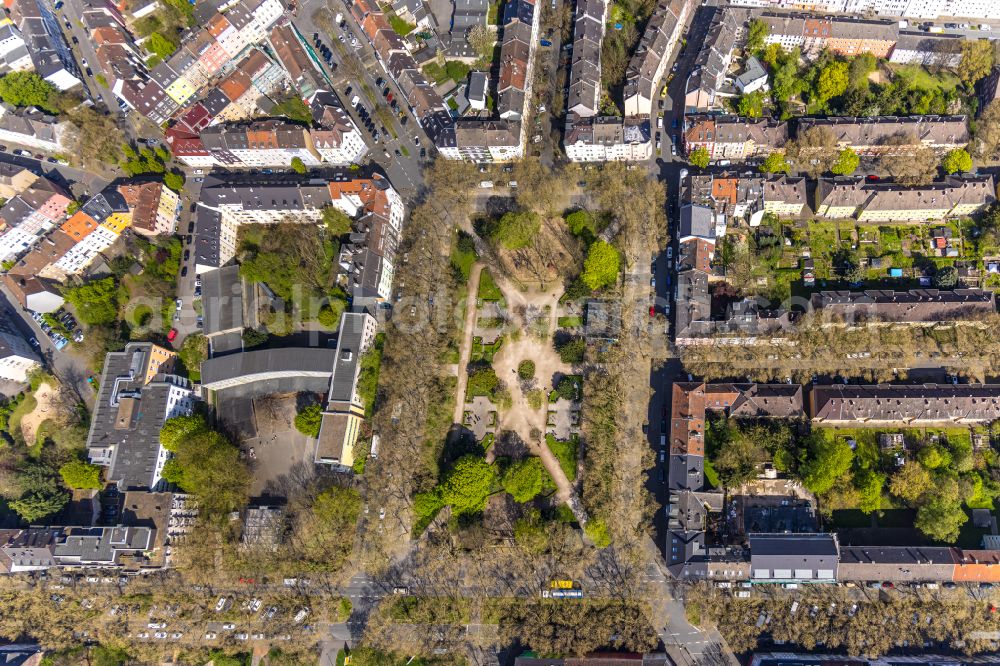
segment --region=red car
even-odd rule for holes
[[[655,306],[650,306],[649,309],[649,316],[651,317],[655,317]]]
[[[170,342],[174,341],[177,336],[178,332],[177,330],[172,328],[169,332],[167,336],[167,340]]]

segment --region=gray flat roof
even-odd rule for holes
[[[331,382],[328,401],[348,403],[352,401],[353,397],[361,352],[362,340],[364,329],[365,315],[357,313],[345,313],[342,318],[335,358],[336,365]]]
[[[336,355],[335,350],[323,348],[283,348],[258,350],[222,356],[206,360],[201,367],[203,388],[212,389],[223,388],[230,385],[260,381],[270,378],[281,377],[331,375]]]
[[[202,298],[204,317],[204,335],[211,336],[232,331],[240,331],[244,328],[243,309],[243,288],[238,265],[224,267],[218,270],[208,272],[203,276],[202,289]]]

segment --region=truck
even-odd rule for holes
[[[337,12],[335,16],[335,22],[338,26],[342,23],[343,19],[343,15],[341,12]]]

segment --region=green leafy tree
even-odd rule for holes
[[[592,291],[613,285],[617,282],[620,269],[620,256],[617,250],[611,245],[603,241],[596,241],[590,246],[581,275],[582,280]]]
[[[509,212],[505,214],[492,226],[489,235],[493,242],[509,250],[515,250],[524,248],[532,244],[540,229],[541,219],[536,213],[529,211]]]
[[[918,451],[917,458],[920,464],[930,470],[946,467],[950,464],[951,460],[950,453],[941,446],[937,444],[927,444]]]
[[[688,160],[691,164],[700,168],[706,168],[710,160],[710,156],[706,148],[700,146],[689,152]]]
[[[539,494],[542,490],[545,471],[540,458],[536,456],[532,456],[511,464],[503,474],[501,483],[504,490],[510,494],[517,503],[524,503],[530,501]]]
[[[53,85],[34,72],[11,72],[0,78],[0,99],[7,103],[17,107],[36,106],[42,108],[48,108],[48,103],[51,97],[56,91]]]
[[[556,394],[567,400],[573,401],[578,400],[578,389],[579,377],[565,376],[558,383],[555,388]]]
[[[352,221],[349,217],[340,210],[333,206],[328,206],[323,209],[323,222],[330,233],[336,236],[343,236],[351,231]]]
[[[164,185],[175,192],[179,193],[183,188],[185,181],[185,177],[181,172],[175,171],[169,171],[164,173]]]
[[[758,90],[741,96],[737,104],[737,112],[740,116],[752,118],[759,118],[763,115],[765,95],[762,91]]]
[[[596,547],[601,548],[605,548],[609,546],[611,542],[610,534],[605,520],[594,518],[587,522],[584,528],[585,533],[589,539],[593,542]]]
[[[847,89],[849,82],[849,68],[847,62],[833,61],[828,63],[821,69],[817,78],[814,93],[815,99],[819,104],[824,105],[832,98],[843,94]]]
[[[769,27],[766,21],[755,17],[750,23],[747,34],[746,48],[750,53],[757,54],[763,51],[767,37],[769,36]]]
[[[782,153],[772,152],[765,159],[761,165],[760,170],[768,174],[782,173],[786,174],[790,171],[790,166]]]
[[[952,289],[956,287],[958,283],[958,270],[953,266],[941,266],[936,271],[933,277],[933,283],[936,288],[941,289]]]
[[[195,495],[204,516],[209,519],[219,518],[246,505],[251,477],[238,449],[221,434],[210,430],[206,430],[185,438],[178,443],[175,451],[176,469],[180,471],[178,485],[185,491]]]
[[[10,502],[10,508],[26,522],[33,523],[62,510],[68,502],[70,496],[62,487],[54,471],[46,465],[38,462],[27,462],[18,469],[16,475],[16,484],[21,492],[19,498]]]
[[[528,509],[522,518],[516,521],[514,525],[514,539],[516,544],[527,552],[538,555],[544,553],[548,546],[548,541],[541,518],[540,512],[536,509]]]
[[[960,79],[969,87],[990,73],[993,66],[995,57],[993,43],[989,40],[983,40],[963,40],[961,48],[962,57],[956,71]]]
[[[962,526],[967,522],[968,516],[962,508],[961,502],[942,493],[932,492],[928,497],[918,508],[914,522],[914,526],[931,539],[951,544],[957,540]]]
[[[346,307],[346,302],[341,299],[331,299],[328,303],[322,306],[317,317],[318,322],[328,329],[334,329],[338,328],[341,317]]]
[[[877,60],[873,54],[867,53],[862,53],[852,58],[849,63],[849,84],[851,88],[858,89],[867,89],[869,82],[868,76],[877,69]]]
[[[720,480],[726,488],[736,488],[756,477],[757,466],[765,460],[766,456],[760,438],[745,435],[740,434],[724,443],[712,464],[717,473]]]
[[[806,488],[817,494],[822,494],[831,489],[839,479],[849,471],[855,454],[845,439],[829,439],[819,434],[815,434],[810,437],[807,459],[800,468],[802,481]]]
[[[860,163],[860,159],[856,152],[849,147],[841,150],[836,160],[831,167],[831,172],[837,175],[848,175],[853,173],[858,167]]]
[[[316,403],[305,407],[298,412],[294,420],[296,429],[301,433],[309,437],[316,438],[319,434],[322,418],[322,407]]]
[[[859,494],[859,508],[863,513],[868,514],[877,511],[881,509],[882,492],[886,479],[884,475],[869,469],[863,469],[854,475],[854,484]]]
[[[969,153],[963,149],[954,149],[945,154],[942,160],[942,167],[947,174],[951,174],[971,171],[973,167],[972,159]]]
[[[591,239],[597,234],[597,226],[594,217],[587,210],[577,210],[566,216],[565,221],[570,231],[573,235]]]
[[[496,469],[482,458],[471,455],[467,455],[458,459],[452,468],[445,476],[441,484],[441,497],[445,505],[451,505],[456,513],[479,513],[484,508],[486,499],[490,493],[496,480]]]
[[[145,43],[146,48],[152,53],[157,56],[162,60],[166,60],[176,51],[177,47],[176,41],[171,39],[160,32],[153,32]]]
[[[66,216],[72,216],[81,209],[81,205],[78,201],[74,200],[67,205],[66,212]]]
[[[65,299],[73,305],[80,320],[90,326],[109,325],[116,321],[118,314],[119,287],[113,278],[109,277],[98,280],[94,280],[66,290]]]
[[[63,465],[59,470],[61,476],[66,486],[72,489],[99,489],[102,487],[101,480],[101,467],[81,461],[73,461]]]
[[[933,487],[933,481],[929,472],[923,465],[912,462],[908,462],[891,477],[889,484],[889,490],[891,494],[903,500],[908,504],[913,505],[918,502],[921,497]]]
[[[299,174],[303,174],[307,173],[307,168],[303,161],[298,157],[293,157],[290,165],[293,171]]]
[[[519,363],[517,370],[518,375],[521,379],[528,380],[532,379],[535,375],[535,371],[536,367],[534,362],[528,359],[525,359]]]
[[[498,388],[500,383],[495,371],[491,366],[479,366],[472,369],[467,382],[467,392],[469,396],[492,396]]]
[[[555,347],[561,359],[564,363],[574,364],[583,362],[586,350],[586,342],[582,337],[576,336],[568,336],[564,338],[558,338],[555,343]]]
[[[166,420],[160,432],[159,439],[161,445],[168,451],[175,452],[182,441],[194,435],[208,430],[208,425],[203,414],[194,414],[175,417]]]

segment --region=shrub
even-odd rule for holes
[[[517,370],[518,376],[522,379],[527,380],[532,379],[535,375],[535,363],[532,361],[527,359],[520,362]]]
[[[301,433],[309,437],[316,438],[319,434],[322,417],[322,409],[317,403],[307,406],[297,413],[294,421],[296,429]]]

